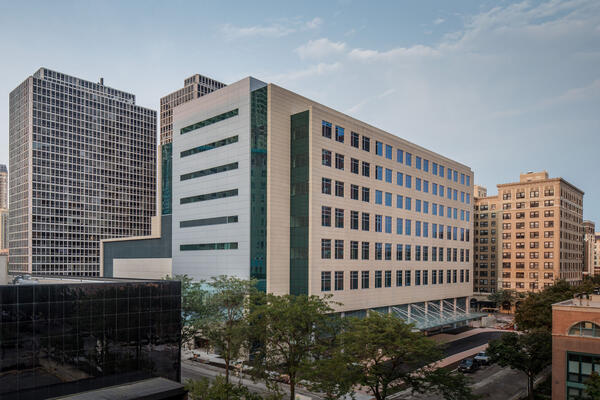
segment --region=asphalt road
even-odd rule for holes
[[[445,351],[445,358],[461,352],[466,351],[472,348],[480,346],[486,344],[491,340],[499,338],[504,332],[491,331],[493,332],[484,332],[461,339],[448,343],[447,343]]]

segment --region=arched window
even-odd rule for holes
[[[572,326],[569,330],[568,335],[573,336],[577,336],[596,337],[600,338],[600,326],[592,322],[588,321],[582,321]]]

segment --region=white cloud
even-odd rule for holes
[[[445,22],[445,19],[440,17],[433,21],[434,24],[437,25],[441,24]]]
[[[276,83],[286,83],[291,81],[295,81],[308,78],[312,78],[330,74],[331,73],[339,70],[342,65],[338,62],[334,63],[319,63],[308,67],[304,69],[296,70],[285,73],[272,76],[270,79],[271,80]]]
[[[308,58],[323,58],[343,52],[346,48],[346,44],[343,42],[333,42],[325,38],[315,40],[311,40],[307,43],[295,49],[296,53],[303,59]]]
[[[432,47],[421,45],[416,45],[408,48],[400,47],[385,51],[381,51],[369,49],[359,49],[361,48],[354,49],[349,52],[349,57],[356,60],[369,61],[381,61],[392,60],[404,57],[430,57],[439,55],[439,51]]]
[[[220,32],[229,40],[248,37],[270,37],[277,38],[286,36],[296,32],[316,29],[322,25],[323,21],[320,17],[316,17],[306,22],[298,18],[290,19],[283,19],[268,25],[257,25],[245,27],[241,27],[230,24],[221,25]]]

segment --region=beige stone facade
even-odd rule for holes
[[[498,194],[502,207],[502,251],[501,256],[502,288],[520,291],[537,291],[546,286],[551,286],[556,279],[563,279],[573,284],[582,281],[583,257],[583,208],[583,192],[561,178],[549,178],[547,172],[521,174],[519,183],[498,184]]]
[[[268,84],[268,124],[267,291],[277,293],[288,293],[296,275],[290,269],[290,215],[291,167],[291,116],[308,110],[308,244],[307,293],[311,295],[332,294],[335,301],[342,303],[337,310],[347,312],[371,309],[387,309],[392,306],[422,303],[424,309],[437,307],[439,300],[461,298],[463,303],[472,293],[472,223],[473,171],[468,167],[277,86]],[[365,215],[369,216],[368,224],[363,227]],[[323,126],[330,123],[329,135]],[[407,245],[411,254],[407,258]]]
[[[501,245],[501,215],[498,196],[491,196],[487,197],[487,189],[475,185],[475,192],[479,195],[475,197],[474,208],[474,269],[473,288],[475,293],[493,293],[497,291],[499,278],[500,277],[498,265],[499,265],[498,250]]]
[[[591,276],[595,275],[594,257],[595,253],[596,243],[595,226],[594,222],[590,221],[584,221],[583,224],[584,233],[583,240],[584,251],[583,264],[583,272],[584,276]]]

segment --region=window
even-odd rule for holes
[[[380,271],[375,271],[375,282],[374,284],[375,288],[381,288],[382,286],[382,271],[378,270]]]
[[[405,245],[405,261],[411,261],[411,245]]]
[[[331,179],[327,178],[322,178],[322,193],[325,194],[331,194]]]
[[[357,230],[359,229],[359,215],[358,211],[351,211],[351,219],[350,217],[351,222],[350,229]]]
[[[385,181],[389,183],[392,183],[392,170],[386,168],[385,171]]]
[[[364,289],[368,289],[369,287],[369,271],[362,271],[361,274],[361,288]]]
[[[428,193],[429,191],[429,181],[425,180],[423,182],[423,192]]]
[[[331,151],[323,149],[322,152],[322,165],[331,167],[330,166],[332,165],[332,155]]]
[[[428,285],[428,272],[427,270],[423,270],[422,273],[422,281],[423,285]]]
[[[412,177],[410,175],[406,175],[405,178],[405,187],[407,188],[411,188],[412,186]]]
[[[388,192],[386,192],[385,195],[385,206],[391,207],[392,205],[392,194]]]
[[[415,273],[415,286],[417,286],[421,285],[421,272],[420,270],[416,270]]]
[[[344,155],[337,153],[336,154],[335,165],[336,169],[344,170]]]
[[[375,243],[375,260],[382,260],[383,258],[383,247],[382,243],[377,243],[379,242]]]
[[[321,274],[321,291],[331,291],[331,272],[327,271],[328,272],[322,271]]]
[[[396,270],[396,285],[397,287],[401,287],[402,285],[402,270]]]
[[[344,257],[344,241],[342,240],[335,240],[335,259],[343,259]]]
[[[327,138],[331,138],[332,136],[332,125],[331,123],[326,121],[322,121],[322,136]]]
[[[331,239],[322,239],[321,242],[321,255],[322,259],[330,259],[331,257]]]
[[[383,204],[383,195],[382,191],[378,190],[376,190],[375,195],[375,204],[379,204],[379,205]]]
[[[378,180],[383,180],[383,168],[380,166],[376,166],[376,171],[375,178]]]
[[[415,178],[415,190],[420,191],[421,191],[421,182],[422,182],[420,178]]]
[[[336,181],[335,184],[335,195],[339,197],[343,197],[344,195],[344,182],[338,181]]]
[[[375,218],[375,232],[382,232],[382,216],[380,215],[376,215]]]
[[[397,149],[397,162],[399,163],[403,163],[404,155],[404,154],[403,150],[399,149]]]
[[[403,184],[403,173],[399,172],[397,172],[397,184],[398,186],[402,186]]]
[[[353,290],[359,289],[358,288],[358,271],[350,271],[350,289]]]
[[[359,160],[354,158],[351,158],[351,173],[358,174],[359,174]]]
[[[593,372],[600,372],[600,356],[596,355],[575,353],[567,352],[567,381],[570,382],[583,384],[587,381]],[[584,394],[576,388],[568,386],[569,392],[568,400],[581,399],[580,394]],[[574,389],[577,391],[570,391]]]
[[[405,209],[410,211],[411,209],[411,199],[410,197],[406,197],[405,200]]]
[[[423,169],[425,172],[429,172],[429,160],[425,159],[423,161]]]
[[[422,160],[420,156],[416,156],[415,159],[415,168],[419,170],[421,170],[421,162]]]
[[[403,202],[404,200],[402,195],[397,195],[397,208],[402,209],[403,207]]]
[[[388,145],[385,145],[385,157],[388,159],[392,160],[392,146]]]
[[[378,141],[376,141],[376,155],[382,156],[383,154],[383,143]]]
[[[411,220],[407,219],[405,221],[405,235],[410,236],[411,234]]]
[[[359,189],[358,185],[351,184],[351,196],[350,196],[352,200],[358,200],[359,198]]]
[[[405,273],[405,286],[411,286],[411,272],[410,270],[406,270]]]
[[[369,152],[370,152],[370,138],[365,136],[362,136],[362,150]]]
[[[344,272],[342,271],[336,271],[335,274],[335,285],[334,287],[336,291],[345,289],[344,288]]]
[[[363,211],[362,216],[362,230],[365,231],[369,231],[370,227],[370,214],[368,213],[364,213]]]
[[[444,166],[440,165],[439,166],[439,175],[437,175],[443,178],[444,176]]]
[[[396,249],[396,260],[398,261],[402,261],[403,251],[403,245],[401,244],[397,244]]]
[[[362,175],[365,177],[369,177],[370,175],[370,163],[362,161]]]
[[[411,166],[412,164],[412,154],[407,152],[406,153],[406,158],[405,156],[406,164],[407,166]]]
[[[322,226],[326,227],[330,227],[331,225],[331,207],[323,206],[322,207]]]
[[[361,246],[362,248],[361,254],[363,260],[368,260],[369,258],[369,242],[362,242]]]
[[[357,148],[359,148],[359,134],[355,132],[351,132],[351,146]]]
[[[345,210],[336,208],[335,211],[335,227],[338,228],[343,228],[344,226],[344,211]]]
[[[390,216],[386,216],[385,219],[385,233],[392,233],[392,217]]]
[[[344,128],[337,126],[336,127],[336,141],[343,143],[344,141]]]
[[[415,211],[417,212],[421,212],[421,201],[420,199],[416,199],[415,206]]]
[[[350,241],[350,259],[355,260],[359,259],[358,258],[358,242],[356,241]]]

